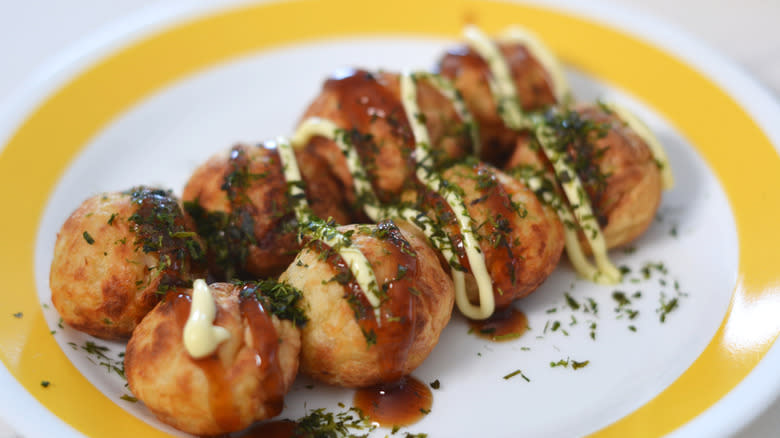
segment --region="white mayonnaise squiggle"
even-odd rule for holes
[[[499,108],[499,113],[507,127],[517,130],[530,130],[534,133],[546,156],[553,166],[556,177],[560,181],[570,207],[562,205],[556,210],[564,226],[565,246],[570,259],[577,272],[595,282],[612,284],[620,282],[622,277],[620,272],[609,259],[603,234],[597,222],[589,199],[575,170],[564,159],[563,154],[557,153],[554,148],[556,138],[550,127],[538,116],[529,116],[523,112],[507,61],[498,48],[487,36],[474,26],[469,26],[463,31],[467,42],[486,62],[491,72],[490,89]],[[548,63],[552,55],[547,51],[529,34],[515,28],[508,31],[505,38],[525,43],[532,40],[530,51],[545,52],[543,64]],[[579,242],[576,228],[566,225],[574,223],[572,217],[584,233],[594,255],[596,267],[589,262]],[[550,73],[554,76],[563,75],[558,71]],[[553,83],[566,84],[554,79]]]
[[[214,353],[220,344],[230,338],[230,333],[224,328],[213,324],[216,317],[217,308],[212,291],[203,279],[194,280],[190,313],[183,331],[183,340],[185,348],[191,357],[198,359],[206,357]]]

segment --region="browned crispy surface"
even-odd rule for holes
[[[158,265],[157,254],[144,252],[134,244],[136,235],[130,231],[128,219],[136,212],[136,206],[132,205],[130,196],[123,194],[105,194],[91,197],[79,206],[64,223],[57,236],[50,273],[50,286],[53,303],[65,323],[79,330],[104,339],[119,339],[129,337],[134,328],[159,300],[157,291],[159,280],[150,269]]]

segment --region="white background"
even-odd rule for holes
[[[113,0],[109,2],[94,0],[27,0],[23,2],[0,0],[0,92],[0,106],[8,102],[19,85],[73,45],[84,41],[97,32],[104,31],[123,18],[144,8],[163,5],[161,0]],[[780,32],[777,28],[777,20],[780,15],[780,1],[768,0],[743,0],[736,5],[734,1],[720,0],[603,0],[618,7],[629,7],[640,12],[654,15],[700,39],[739,64],[768,88],[768,92],[780,96]],[[745,438],[776,437],[780,426],[780,403],[777,402],[738,436]],[[18,437],[0,420],[0,438]]]

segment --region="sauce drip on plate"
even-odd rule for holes
[[[528,321],[526,315],[513,307],[495,312],[489,319],[483,320],[471,320],[469,323],[475,334],[480,337],[488,340],[501,342],[515,339],[523,335],[526,331],[528,327]]]
[[[432,394],[428,386],[412,376],[407,376],[397,382],[359,389],[354,396],[353,405],[363,411],[372,421],[386,427],[409,425],[418,421],[430,411],[433,399]]]

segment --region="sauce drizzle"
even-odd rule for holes
[[[192,359],[192,363],[198,366],[204,374],[208,383],[208,396],[210,410],[218,426],[224,430],[238,430],[242,423],[234,403],[234,399],[231,385],[227,378],[228,373],[217,354],[213,354],[200,359]],[[177,293],[172,297],[170,293],[162,305],[169,305],[173,306],[177,322],[182,331],[190,312],[191,298],[188,294]]]

